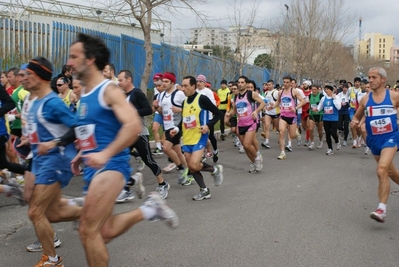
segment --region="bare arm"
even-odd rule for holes
[[[255,100],[258,104],[259,102],[259,106],[255,111],[258,113],[263,110],[266,104],[265,103],[261,97],[256,93],[253,93],[252,96],[253,100]]]
[[[118,120],[122,125],[114,141],[109,144],[103,151],[109,158],[115,155],[124,149],[129,146],[136,140],[142,129],[142,124],[137,112],[130,103],[125,100],[125,96],[118,86],[110,83],[105,90],[104,95],[104,99],[106,103],[111,107],[115,115]]]
[[[360,102],[357,110],[352,119],[350,123],[353,127],[354,126],[358,127],[362,118],[364,115],[364,109],[366,104],[368,100],[369,95],[367,95],[363,97]]]
[[[305,99],[304,99],[298,91],[294,90],[293,89],[295,97],[301,102],[297,105],[296,109],[297,108],[298,109],[305,105],[306,103]]]

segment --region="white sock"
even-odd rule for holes
[[[261,155],[260,151],[257,151],[257,156],[259,157]]]
[[[288,141],[288,146],[291,146],[292,142],[291,144],[291,141]]]
[[[382,209],[385,213],[386,211],[386,204],[382,203],[379,203],[378,208],[378,209]]]
[[[259,154],[255,159],[255,161],[258,160],[260,160]]]
[[[265,142],[268,143],[269,143],[269,139],[265,139]]]
[[[58,260],[58,255],[55,255],[55,257],[48,256],[49,260],[53,262],[57,262]]]
[[[160,150],[162,150],[162,147],[160,142],[156,142],[156,147]]]
[[[213,150],[213,154],[217,154],[218,152],[218,150]]]
[[[18,181],[23,181],[24,179],[23,175],[16,175],[17,182]]]
[[[148,220],[156,216],[157,213],[156,208],[155,208],[151,206],[143,205],[138,208],[141,210],[141,211],[143,215],[144,219]]]

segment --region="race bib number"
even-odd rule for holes
[[[168,110],[164,110],[163,113],[163,120],[167,122],[170,121],[172,121],[172,113]]]
[[[324,114],[333,114],[333,107],[331,106],[326,106],[328,107],[324,107]]]
[[[391,119],[390,117],[386,117],[388,118],[378,119],[370,121],[371,131],[372,129],[372,135],[377,135],[393,132]]]
[[[189,129],[196,128],[197,126],[196,122],[196,118],[195,115],[189,115],[191,116],[187,116],[183,118],[183,121],[185,129]]]
[[[82,151],[89,151],[97,148],[98,146],[95,136],[95,124],[88,124],[90,125],[86,125],[80,126],[75,128],[75,133],[78,141],[79,147]]]
[[[311,104],[311,109],[313,110],[318,108],[318,105],[316,104]]]
[[[290,102],[286,103],[282,103],[282,105],[281,105],[283,110],[291,110],[292,104],[293,103]]]
[[[29,140],[30,144],[39,144],[40,140],[38,134],[37,127],[37,123],[27,123],[26,128],[27,133],[29,137]]]
[[[248,111],[247,107],[243,107],[241,108],[237,108],[237,112],[239,116],[239,117],[243,117],[248,116]]]

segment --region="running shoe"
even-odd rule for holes
[[[323,141],[319,141],[319,143],[317,147],[317,149],[321,149],[323,146]]]
[[[138,171],[142,171],[144,169],[145,165],[144,161],[139,157],[136,158],[137,164],[137,169]]]
[[[309,150],[313,150],[315,147],[315,146],[314,142],[311,142],[308,148]]]
[[[218,155],[219,157],[219,150],[217,153],[213,153],[213,162],[216,163],[217,163],[219,159]]]
[[[119,195],[116,200],[116,203],[121,203],[131,200],[133,200],[135,196],[133,190],[129,189],[130,190],[123,189]]]
[[[39,240],[36,240],[35,242],[27,246],[26,249],[29,252],[38,252],[43,251],[43,248]],[[57,248],[61,246],[61,242],[60,239],[58,239],[56,232],[54,235],[54,248]]]
[[[292,149],[292,146],[291,145],[287,145],[285,148],[286,151],[290,152],[294,151]]]
[[[145,194],[145,188],[143,184],[143,174],[139,172],[137,172],[130,178],[133,179],[135,181],[134,186],[136,193],[137,194],[139,199],[142,199]]]
[[[256,172],[254,163],[252,163],[250,164],[249,173],[255,173]]]
[[[261,163],[261,159],[259,156],[257,160],[256,158],[254,162],[255,171],[258,172],[262,170],[263,166],[262,161]]]
[[[166,182],[165,181],[165,185],[158,185],[156,189],[156,190],[161,197],[162,199],[166,199],[166,198],[168,195],[168,191],[170,187],[170,184]]]
[[[243,154],[244,152],[245,154],[245,150],[242,145],[239,147],[239,153]]]
[[[193,200],[198,201],[205,199],[209,199],[211,197],[210,190],[207,188],[203,189],[200,189],[200,190],[199,194],[195,195],[193,198]]]
[[[177,215],[174,210],[167,206],[165,201],[163,200],[159,194],[155,192],[151,192],[146,199],[143,205],[148,207],[155,208],[156,210],[156,215],[148,220],[153,222],[155,221],[162,220],[168,225],[166,226],[168,226],[173,229],[177,228],[179,224],[179,219]]]
[[[176,164],[174,163],[169,163],[166,167],[161,170],[166,173],[167,173],[171,171],[176,168]]]
[[[157,148],[152,152],[152,155],[156,156],[159,155],[163,155],[163,150],[158,148]]]
[[[43,254],[41,260],[33,267],[64,267],[64,265],[61,257],[59,255],[57,262],[50,261],[49,257],[47,255]]]
[[[352,148],[355,149],[357,148],[357,141],[355,140],[353,140]]]
[[[304,142],[304,146],[309,146],[310,143],[309,140],[305,140]]]
[[[12,197],[16,198],[19,202],[20,205],[22,206],[26,205],[26,203],[23,197],[23,193],[24,193],[23,187],[19,184],[17,180],[13,178],[10,178],[6,184],[7,185],[10,187],[10,191],[7,195],[8,197]]]
[[[340,150],[341,148],[341,143],[339,140],[337,144],[336,142],[336,150]]]
[[[326,153],[326,155],[333,155],[333,153],[332,149],[328,149]]]
[[[214,179],[214,185],[217,186],[221,185],[223,181],[223,166],[219,164],[215,166],[216,170],[212,173],[212,175]]]
[[[225,141],[225,135],[223,134],[220,135],[222,141]]]
[[[188,168],[183,168],[185,169],[179,170],[179,173],[178,184],[184,184],[182,183],[186,182],[188,173]]]
[[[265,141],[260,145],[265,148],[270,149],[269,141]]]
[[[278,157],[279,161],[280,160],[286,159],[286,155],[284,151],[282,151]]]
[[[384,223],[385,222],[386,212],[385,212],[381,209],[377,209],[376,211],[372,212],[371,211],[370,217],[378,222]]]
[[[297,130],[297,144],[299,147],[302,143],[301,135]]]
[[[187,186],[191,185],[193,181],[195,181],[194,177],[192,175],[188,175],[187,178],[187,180],[183,183],[182,184],[183,186]]]
[[[343,145],[342,143],[343,146],[347,146],[347,141],[343,141]]]
[[[370,149],[367,145],[365,148],[364,154],[367,155],[371,154],[370,153]]]

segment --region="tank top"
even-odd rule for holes
[[[323,108],[323,113],[324,113],[323,117],[323,121],[338,121],[339,119],[339,111],[335,106],[333,102],[333,99],[326,96],[324,97]]]
[[[369,97],[365,107],[365,117],[366,115],[365,123],[367,134],[374,136],[388,134],[398,131],[397,118],[397,110],[393,105],[390,96],[390,91],[386,90],[385,96],[384,100],[380,103],[375,103],[372,97],[373,93],[371,92],[369,93]]]
[[[291,88],[289,92],[285,92],[287,91],[284,89],[281,94],[280,109],[280,115],[284,117],[292,118],[296,117],[296,112],[291,109],[294,108],[295,108],[295,100],[293,96],[293,90],[295,90]]]
[[[316,109],[317,108],[322,97],[321,93],[318,93],[316,96],[312,94],[309,95],[309,103],[310,107],[309,114],[312,115],[321,115],[323,114],[323,110],[322,110],[318,112],[313,111],[312,109]]]
[[[238,94],[235,98],[235,103],[237,112],[238,122],[238,126],[241,127],[250,126],[257,122],[257,119],[253,119],[252,114],[255,109],[255,105],[249,101],[248,96],[248,90],[242,95]]]
[[[309,107],[310,107],[309,98],[312,92],[310,89],[309,90],[305,91],[307,90],[302,90],[305,96],[304,101],[305,99],[306,103],[304,106],[302,106],[303,113],[308,113]]]
[[[277,99],[277,97],[275,100],[274,95],[276,91],[277,93],[277,90],[275,89],[271,90],[268,90],[268,91],[264,93],[264,101],[266,104],[266,108],[271,106],[272,104],[273,106]],[[269,111],[270,110],[266,110],[266,114],[272,115],[276,115],[280,114],[280,107],[277,107],[273,109]],[[278,94],[277,95],[278,97]]]
[[[108,106],[106,104],[104,100],[104,92],[106,88],[113,81],[105,80],[95,88],[86,94],[83,90],[81,94],[80,103],[77,113],[78,118],[77,127],[75,128],[75,132],[81,151],[85,154],[95,152],[99,152],[103,150],[112,142],[113,142],[119,131],[122,125],[116,117],[112,109]],[[127,148],[112,157],[115,159],[123,161],[128,161],[130,156]]]
[[[182,136],[184,145],[194,145],[198,143],[203,135],[200,131],[200,127],[207,124],[209,120],[208,112],[200,107],[199,101],[201,94],[197,94],[191,103],[188,103],[188,98],[185,98],[182,113]]]

